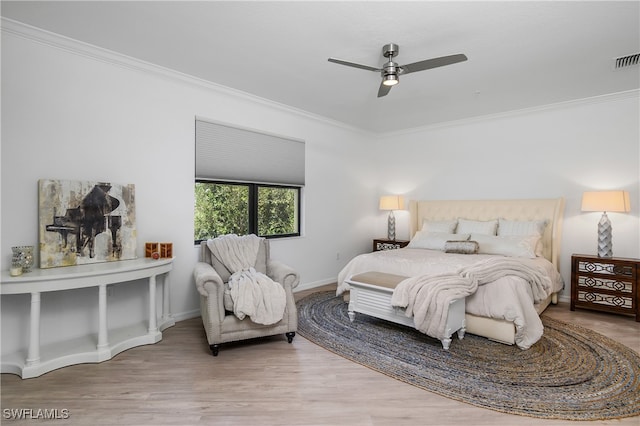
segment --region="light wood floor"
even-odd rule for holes
[[[35,420],[24,421],[8,420],[5,416],[5,409],[67,409],[69,419],[45,422],[57,425],[374,425],[600,425],[640,425],[640,417],[604,422],[578,422],[543,420],[494,412],[444,398],[395,380],[333,354],[298,336],[288,345],[284,335],[246,343],[223,346],[217,359],[210,355],[200,318],[180,322],[164,332],[164,339],[159,344],[130,349],[103,363],[71,366],[48,373],[38,378],[23,380],[12,374],[1,374],[2,425],[37,424]],[[549,307],[545,314],[569,322],[574,322],[607,335],[640,352],[640,324],[629,317],[586,311],[571,312],[566,304]],[[310,292],[299,292],[298,298]]]

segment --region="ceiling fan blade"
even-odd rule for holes
[[[357,68],[372,71],[379,72],[382,70],[381,69],[365,65],[355,63],[334,58],[329,58],[328,61],[342,65],[353,67]]]
[[[381,83],[379,89],[377,97],[382,97],[387,95],[390,91],[392,87],[393,86],[388,86]]]
[[[466,61],[467,59],[466,55],[462,54],[455,54],[421,61],[406,65],[399,66],[402,70],[402,74],[406,74],[410,73],[439,67],[454,64],[460,62]]]

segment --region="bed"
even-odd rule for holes
[[[502,277],[478,287],[476,292],[466,297],[466,332],[507,344],[514,344],[525,350],[541,338],[543,327],[539,315],[551,303],[557,303],[557,294],[564,287],[559,271],[560,245],[564,198],[551,199],[493,200],[441,200],[409,201],[411,243],[406,248],[362,254],[355,257],[339,272],[337,295],[348,295],[349,285],[346,281],[355,275],[373,271],[409,277],[414,277],[450,273],[492,258],[520,259],[524,262],[533,263],[547,274],[551,284],[544,298],[533,296],[531,287],[524,278],[516,277]],[[463,245],[470,246],[470,242],[477,241],[476,254],[447,253],[443,248],[452,246],[453,241],[467,241]],[[495,221],[495,230],[492,236],[487,230]],[[454,221],[456,225],[453,232],[449,232]]]

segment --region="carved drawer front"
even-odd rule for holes
[[[631,296],[627,297],[619,295],[615,295],[586,291],[578,290],[578,301],[593,304],[622,308],[631,310],[633,307],[633,299]]]
[[[376,246],[376,250],[380,251],[383,250],[393,250],[401,248],[401,245],[396,243],[381,242],[377,242]]]
[[[635,269],[634,265],[622,264],[618,264],[602,262],[582,261],[578,261],[578,272],[582,272],[596,274],[604,274],[625,276],[631,278],[635,278]]]

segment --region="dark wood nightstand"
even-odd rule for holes
[[[639,283],[640,269],[640,259],[624,258],[604,258],[593,255],[584,255],[574,254],[572,258],[571,281],[571,302],[570,309],[583,308],[615,313],[635,315],[635,321],[640,322],[640,287]]]
[[[373,239],[373,252],[377,251],[392,250],[401,248],[405,247],[409,244],[409,240],[400,240],[378,239]]]

